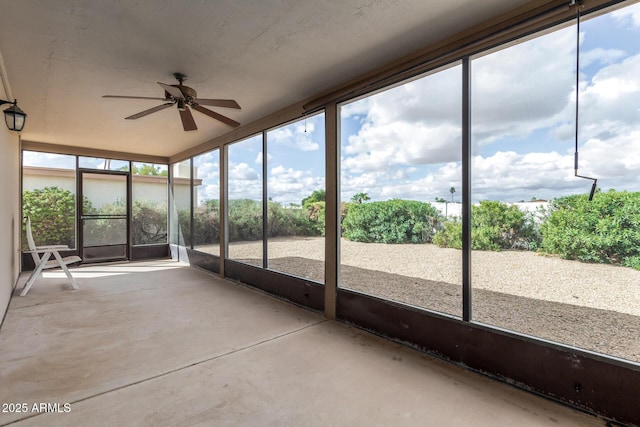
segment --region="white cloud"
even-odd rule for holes
[[[626,25],[630,22],[631,25],[636,28],[640,28],[640,2],[632,5],[618,10],[611,13],[612,17],[617,20],[620,25]]]
[[[366,116],[369,110],[370,106],[370,102],[372,98],[365,98],[354,102],[349,103],[341,106],[340,111],[340,116],[343,118],[349,118],[355,116]]]
[[[55,154],[41,152],[25,151],[23,153],[23,164],[26,166],[34,166],[55,168],[68,169],[75,169],[76,165],[75,156]]]
[[[220,196],[220,189],[218,184],[204,184],[197,188],[197,195],[198,203],[202,203],[208,200],[219,200]]]
[[[549,198],[551,194],[565,194],[572,191],[582,183],[573,180],[573,155],[563,155],[556,152],[519,154],[511,151],[507,152],[498,152],[489,157],[473,156],[473,200],[495,199],[506,201],[517,201],[523,199],[527,200],[534,196],[541,198]]]
[[[573,152],[560,153],[556,152],[536,152],[521,154],[510,151],[499,151],[491,156],[473,156],[472,195],[474,201],[490,199],[508,201],[528,200],[532,197],[550,199],[570,194],[588,193],[591,182],[574,177]],[[640,176],[636,173],[640,168],[640,144],[634,144],[640,137],[640,129],[612,140],[590,140],[580,149],[580,174],[598,178],[600,188],[607,189],[637,191],[640,186]],[[381,172],[343,177],[343,198],[348,200],[356,192],[366,192],[375,200],[384,200],[390,198],[401,198],[431,201],[436,197],[448,198],[448,189],[452,186],[457,189],[456,200],[460,200],[461,186],[461,163],[447,163],[418,179],[410,181],[395,180]],[[611,157],[611,151],[624,154]]]
[[[255,161],[256,164],[262,164],[263,158],[263,154],[261,150],[257,155]],[[272,159],[272,155],[268,153],[267,154],[267,161],[269,161]]]
[[[461,166],[459,162],[450,162],[431,169],[431,171],[423,172],[422,176],[414,179],[408,179],[408,174],[417,173],[418,169],[412,167],[395,171],[374,171],[357,174],[343,173],[341,177],[341,196],[343,201],[348,201],[354,194],[362,192],[366,193],[374,200],[384,200],[392,198],[400,198],[427,201],[434,201],[436,197],[449,197],[449,187],[454,187],[461,191]]]
[[[600,64],[604,65],[613,63],[617,60],[621,59],[625,56],[625,52],[621,50],[617,49],[610,49],[597,48],[584,52],[580,52],[580,67],[582,68],[587,67],[593,64]]]
[[[305,124],[305,120],[299,121],[293,124],[282,127],[268,132],[267,137],[268,144],[273,144],[282,145],[304,151],[317,151],[320,147],[319,143],[313,140],[314,137],[318,138],[322,135],[315,135],[315,123],[314,119],[308,119]]]
[[[461,156],[461,130],[459,126],[444,122],[442,125],[428,126],[421,124],[413,124],[402,121],[398,121],[383,126],[365,125],[358,134],[349,137],[349,143],[344,150],[345,157],[342,166],[354,172],[392,169],[399,165],[415,165],[439,163],[459,160]]]
[[[260,179],[259,174],[247,164],[245,163],[234,164],[230,162],[229,167],[229,180],[240,181],[255,181]]]
[[[230,199],[245,199],[243,198],[258,200],[262,199],[262,180],[259,174],[246,163],[235,164],[230,162],[229,169],[228,191]]]
[[[343,148],[343,167],[352,173],[382,171],[397,172],[399,166],[433,164],[459,160],[461,156],[460,142],[461,134],[460,122],[461,112],[461,68],[457,66],[375,95],[345,106],[346,117],[365,114],[362,120],[363,124],[358,133],[348,137],[348,142]]]
[[[306,171],[297,170],[279,165],[271,169],[268,179],[267,188],[269,198],[280,203],[295,203],[299,204],[303,198],[308,196],[315,190],[325,188],[325,181],[324,177],[312,176],[310,172]]]
[[[582,125],[580,131],[586,139],[596,137],[608,137],[629,132],[629,127],[636,128],[640,122],[640,53],[627,58],[621,62],[604,67],[597,72],[587,84],[581,86],[581,92],[579,96],[580,118]]]
[[[575,84],[575,29],[569,27],[503,50],[491,53],[472,62],[472,123],[475,143],[486,145],[505,138],[525,138],[536,129],[559,125],[572,119],[571,110],[566,108],[571,99]]]
[[[640,187],[640,176],[638,172],[640,164],[640,128],[630,130],[615,137],[604,140],[595,138],[587,141],[580,149],[580,173],[600,179],[599,183],[604,187],[612,187],[618,190],[625,190],[638,191]]]
[[[199,163],[193,168],[195,169],[194,174],[196,178],[208,181],[213,180],[219,180],[219,164],[216,160],[216,162],[211,162]]]

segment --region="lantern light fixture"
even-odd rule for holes
[[[11,106],[4,110],[5,120],[7,126],[9,130],[16,131],[22,131],[25,123],[27,114],[17,106],[17,100],[14,100],[13,102],[0,99],[0,105],[5,104],[12,104]]]

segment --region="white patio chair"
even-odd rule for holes
[[[74,289],[79,289],[67,266],[67,265],[80,262],[83,260],[78,256],[61,257],[59,251],[70,250],[69,246],[62,245],[36,246],[32,235],[30,218],[27,218],[26,227],[26,235],[29,247],[29,251],[32,255],[35,265],[35,269],[30,276],[21,293],[20,296],[25,296],[35,281],[44,269],[62,268]],[[49,260],[52,254],[55,260]],[[42,256],[38,255],[42,252]]]

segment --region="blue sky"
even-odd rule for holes
[[[267,131],[267,187],[268,197],[275,201],[285,204],[293,203],[300,204],[302,199],[316,190],[325,188],[325,149],[324,114],[316,115]],[[229,145],[229,198],[248,198],[260,200],[262,196],[263,162],[262,136],[258,135],[251,138]]]
[[[574,178],[573,163],[575,124],[575,62],[576,22],[562,29],[472,58],[472,142],[473,146],[472,195],[474,200],[495,199],[509,202],[539,198],[551,199],[562,195],[588,192],[591,182]],[[461,189],[460,112],[460,72],[457,66],[344,106],[342,125],[342,195],[345,200],[357,192],[367,192],[375,201],[395,197],[431,201],[438,197],[449,198],[449,187]],[[596,18],[582,21],[580,56],[580,174],[598,177],[602,189],[639,191],[640,144],[635,143],[640,137],[640,5],[636,4]]]
[[[576,26],[574,22],[559,30],[472,58],[472,196],[475,201],[490,199],[513,202],[534,197],[548,199],[569,194],[588,193],[591,183],[574,177],[573,162],[575,126],[575,68]],[[455,187],[454,200],[461,200],[461,65],[453,64],[446,69],[341,106],[341,198],[348,201],[355,193],[366,192],[375,200],[394,198],[433,201],[439,196],[450,200],[449,188]],[[580,174],[597,177],[602,189],[640,191],[640,3],[595,18],[582,20],[580,37],[579,132]],[[267,169],[268,197],[285,204],[298,203],[312,192],[325,186],[324,149],[324,118],[322,113],[267,132]],[[262,199],[262,137],[258,135],[229,146],[229,192],[231,198]],[[199,199],[217,198],[219,193],[219,157],[217,151],[197,157],[198,175],[204,182],[198,191]],[[51,165],[50,155],[30,156],[31,164]]]

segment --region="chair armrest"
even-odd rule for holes
[[[50,251],[61,251],[70,250],[70,248],[66,245],[50,245],[46,246],[37,246],[35,250],[30,250],[25,252],[34,253],[42,253]]]

